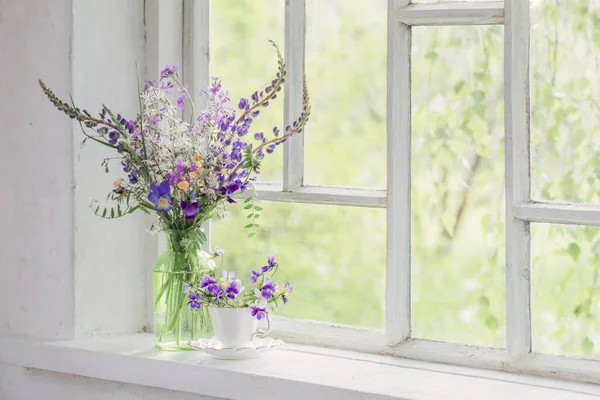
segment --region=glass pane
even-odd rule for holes
[[[531,144],[533,173],[533,196],[538,199],[553,199],[577,202],[600,202],[600,13],[600,2],[593,0],[533,0],[531,12],[532,23],[531,34],[532,92],[532,117]]]
[[[502,347],[505,341],[504,226],[503,67],[503,27],[418,27],[413,29],[412,89],[413,93],[412,195],[413,331],[415,337],[442,341]]]
[[[532,329],[533,351],[543,353],[589,356],[600,357],[600,288],[598,278],[600,267],[600,228],[590,227],[538,224],[532,224]]]
[[[263,0],[259,2],[252,0],[210,0],[210,75],[220,77],[224,87],[228,89],[233,103],[237,105],[241,97],[250,98],[253,92],[262,90],[274,79],[277,72],[277,59],[275,51],[268,40],[275,40],[283,54],[284,48],[284,2],[277,0]],[[283,96],[278,96],[253,122],[250,134],[260,132],[271,133],[274,126],[283,127]],[[278,148],[273,154],[267,155],[262,165],[259,182],[282,182],[283,148]]]
[[[307,0],[306,71],[312,105],[312,116],[306,130],[305,145],[305,183],[313,185],[335,185],[377,188],[384,188],[386,180],[385,142],[386,134],[386,52],[387,0],[331,0],[327,1]]]
[[[213,246],[218,245],[225,249],[224,269],[234,269],[244,282],[249,282],[250,269],[262,266],[270,254],[276,254],[280,267],[276,275],[278,283],[290,281],[294,289],[293,296],[286,306],[277,310],[275,314],[293,318],[317,320],[365,327],[384,328],[385,278],[385,210],[335,206],[263,202],[260,219],[259,235],[255,238],[246,238],[247,230],[242,228],[247,224],[246,211],[238,205],[230,206],[231,215],[223,221],[214,221],[213,226]]]

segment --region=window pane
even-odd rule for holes
[[[234,269],[244,282],[249,282],[249,270],[263,265],[270,254],[275,254],[281,267],[276,276],[279,283],[289,280],[294,289],[293,296],[286,306],[277,310],[275,314],[292,318],[309,319],[367,327],[384,328],[385,274],[385,210],[349,207],[263,202],[260,219],[259,236],[255,238],[246,238],[247,230],[242,228],[247,224],[246,212],[238,205],[229,206],[231,214],[226,220],[213,222],[213,245],[218,245],[226,249],[224,269]]]
[[[538,224],[532,224],[532,329],[533,351],[543,353],[593,356],[600,357],[600,288],[597,275],[600,270],[600,228],[590,227]]]
[[[418,27],[413,29],[412,92],[413,105],[412,182],[412,262],[413,331],[415,337],[476,345],[505,346],[504,222],[503,74],[503,27]]]
[[[575,202],[600,202],[600,18],[600,2],[587,0],[533,0],[531,12],[532,21],[531,36],[532,88],[532,137],[533,193],[535,198],[565,200]]]
[[[305,183],[313,185],[336,185],[362,187],[384,188],[386,180],[385,124],[386,110],[386,53],[387,0],[331,0],[327,1],[307,0],[306,71],[312,105],[312,116],[306,130],[305,145]]]
[[[262,90],[274,79],[277,72],[277,59],[275,51],[268,40],[275,40],[283,54],[284,48],[284,2],[277,0],[212,0],[210,4],[210,74],[221,78],[223,86],[229,90],[232,101],[236,106],[240,98],[250,98],[253,92]],[[281,95],[256,117],[249,134],[260,132],[271,133],[274,126],[283,127],[283,96]],[[262,165],[259,182],[282,182],[283,149],[281,148],[266,157]]]

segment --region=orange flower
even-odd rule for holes
[[[122,184],[123,180],[123,178],[120,178],[113,182],[113,187],[118,187]]]
[[[184,190],[188,189],[190,185],[189,184],[187,181],[182,181],[178,183],[177,187],[182,190]]]
[[[201,156],[198,154],[194,154],[192,157],[193,161],[197,163],[201,160]]]
[[[196,172],[192,171],[189,172],[189,176],[191,179],[195,179],[198,175]]]

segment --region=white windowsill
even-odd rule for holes
[[[232,399],[356,399],[360,398],[379,399],[487,399],[560,399],[569,400],[590,399],[600,396],[600,386],[438,364],[391,357],[297,345],[287,345],[258,359],[239,361],[214,360],[199,352],[170,353],[154,350],[152,334],[128,335],[65,341],[31,341],[11,339],[0,339],[0,362],[18,366],[113,381]]]

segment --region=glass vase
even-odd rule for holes
[[[198,256],[203,242],[204,235],[197,232],[177,231],[165,232],[167,239],[167,249],[156,261],[153,273],[154,301],[154,323],[155,345],[158,349],[170,351],[190,351],[194,349],[188,346],[188,341],[214,336],[213,326],[207,307],[203,306],[199,309],[192,309],[188,304],[189,300],[185,288],[185,284],[195,281],[207,271],[208,266],[202,263],[205,258]]]

